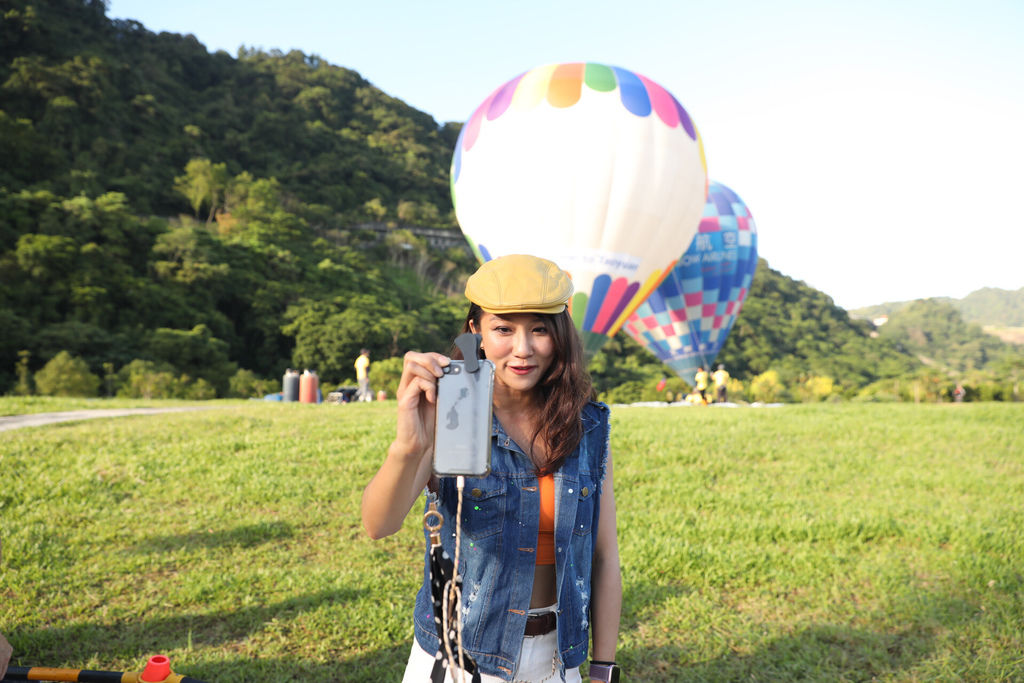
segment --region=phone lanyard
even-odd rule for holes
[[[458,493],[456,520],[455,555],[454,564],[442,547],[440,532],[445,519],[437,507],[436,495],[428,492],[428,508],[424,515],[424,525],[430,535],[430,579],[435,621],[439,638],[447,656],[436,658],[431,675],[431,683],[443,683],[445,668],[459,671],[459,680],[463,683],[466,671],[472,675],[472,683],[480,683],[481,677],[475,662],[470,656],[465,654],[462,644],[462,607],[461,578],[457,572],[461,545],[461,523],[464,483],[464,476],[458,476],[456,481]],[[455,629],[451,628],[450,621],[456,620]],[[458,667],[455,661],[457,653]]]

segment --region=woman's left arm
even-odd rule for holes
[[[614,493],[612,459],[609,452],[605,479],[603,483],[592,571],[592,596],[593,646],[592,659],[600,661],[615,661],[622,600],[622,585],[617,538],[616,509]]]

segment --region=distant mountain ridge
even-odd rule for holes
[[[947,372],[959,375],[991,368],[1009,354],[1019,355],[1014,348],[984,332],[979,325],[966,321],[962,313],[948,300],[925,299],[911,302],[896,311],[878,331],[881,338],[886,339],[916,356],[927,365],[940,368]]]
[[[962,299],[957,299],[946,297],[936,297],[927,300],[943,303],[947,303],[957,309],[966,322],[997,328],[1024,327],[1024,287],[1017,290],[1008,290],[997,288],[986,287],[972,292]],[[883,316],[888,316],[922,299],[909,301],[890,302],[849,310],[851,317],[863,319],[873,319]]]

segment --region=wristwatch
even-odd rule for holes
[[[591,680],[601,681],[607,683],[619,683],[620,679],[620,668],[614,662],[610,663],[601,663],[591,662],[589,670],[589,676]]]

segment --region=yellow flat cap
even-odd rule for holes
[[[467,281],[465,294],[470,301],[480,306],[484,311],[496,314],[523,313],[536,313],[557,314],[565,310],[568,301],[573,292],[573,286],[569,276],[552,261],[529,255],[507,255],[484,263]]]

